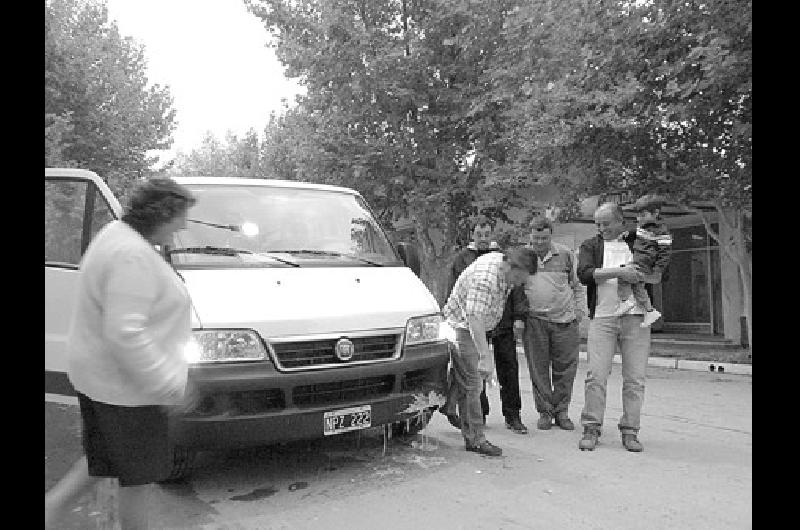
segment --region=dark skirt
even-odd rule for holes
[[[164,406],[125,406],[113,405],[95,401],[78,392],[78,396],[83,426],[83,447],[88,460],[89,476],[118,478],[120,486],[138,486],[164,480],[171,473],[172,459],[168,439],[168,416]]]

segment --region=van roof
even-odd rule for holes
[[[346,193],[354,195],[360,195],[357,191],[344,187],[322,184],[294,181],[272,179],[250,178],[216,177],[198,176],[184,176],[180,177],[173,177],[175,181],[181,184],[229,185],[240,186],[261,186],[270,187],[293,188],[311,189],[332,191]]]
[[[48,177],[64,177],[62,178],[79,177],[86,178],[92,180],[98,180],[101,178],[95,173],[89,170],[74,168],[51,168],[45,167],[45,176]]]

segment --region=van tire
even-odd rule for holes
[[[392,436],[410,436],[415,435],[426,427],[430,421],[435,409],[426,409],[422,415],[416,415],[406,420],[402,420],[392,424]]]
[[[193,466],[196,455],[196,451],[182,446],[173,446],[172,453],[173,462],[171,471],[167,478],[159,482],[162,483],[170,483],[180,481],[188,476]]]

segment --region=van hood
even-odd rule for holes
[[[406,267],[353,267],[277,268],[271,267],[247,269],[185,269],[181,270],[190,294],[195,312],[194,327],[213,328],[244,328],[255,329],[265,338],[275,338],[283,336],[337,333],[386,328],[403,328],[410,317],[436,313],[440,311],[436,300],[420,280]]]

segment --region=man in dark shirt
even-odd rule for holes
[[[527,299],[523,287],[515,287],[509,295],[500,321],[494,330],[488,334],[493,346],[495,364],[500,390],[502,410],[507,428],[519,434],[527,434],[527,429],[520,419],[521,402],[518,373],[518,363],[513,325],[515,320],[524,321],[527,315]],[[492,239],[493,225],[486,216],[481,215],[474,224],[472,233],[473,241],[455,256],[450,269],[446,293],[448,298],[459,275],[477,258],[486,253],[499,250],[499,246]],[[453,426],[460,429],[461,423],[456,411],[456,402],[448,394],[447,402],[441,409]],[[480,398],[484,421],[489,412],[489,405],[484,386]]]

